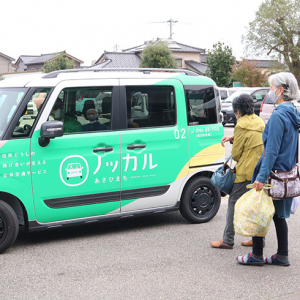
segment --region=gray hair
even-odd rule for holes
[[[271,84],[278,88],[283,86],[284,90],[282,97],[283,95],[283,100],[288,101],[295,100],[299,100],[300,96],[299,89],[297,81],[295,77],[292,73],[286,72],[281,72],[270,76],[268,80],[269,84],[271,85]]]

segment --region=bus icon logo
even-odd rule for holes
[[[67,172],[67,179],[68,181],[70,177],[78,177],[82,178],[82,170],[83,168],[80,163],[71,163],[69,164],[68,164],[66,169],[65,169]]]

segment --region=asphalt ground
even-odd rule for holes
[[[101,223],[29,233],[20,232],[17,240],[13,246],[0,256],[0,299],[133,299],[269,299],[292,300],[300,299],[300,252],[299,247],[300,209],[288,219],[290,258],[291,263],[290,267],[266,266],[261,267],[238,265],[235,260],[236,255],[246,255],[251,249],[240,246],[245,237],[236,236],[234,250],[221,250],[210,247],[210,241],[221,239],[224,228],[227,205],[227,198],[223,197],[218,214],[210,222],[202,224],[190,224],[183,219],[179,212],[168,213]],[[266,239],[264,254],[268,256],[275,253],[277,246],[274,227],[272,223]],[[232,131],[234,127],[226,126],[225,133]]]

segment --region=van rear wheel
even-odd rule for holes
[[[221,200],[221,196],[219,191],[212,185],[209,178],[205,177],[197,177],[189,182],[185,188],[181,198],[180,205],[180,211],[183,217],[188,221],[192,223],[200,223],[207,222],[213,218],[217,213],[219,209]]]
[[[5,202],[1,200],[0,201],[0,254],[2,253],[13,244],[18,234],[19,230],[19,223],[16,214],[10,205],[9,205]]]

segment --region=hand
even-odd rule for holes
[[[262,183],[256,180],[253,185],[253,189],[254,188],[257,190],[255,191],[259,191],[263,189],[264,185],[264,183]]]
[[[224,148],[226,146],[223,144],[229,141],[233,142],[234,138],[233,136],[224,136],[221,140],[221,144]]]

